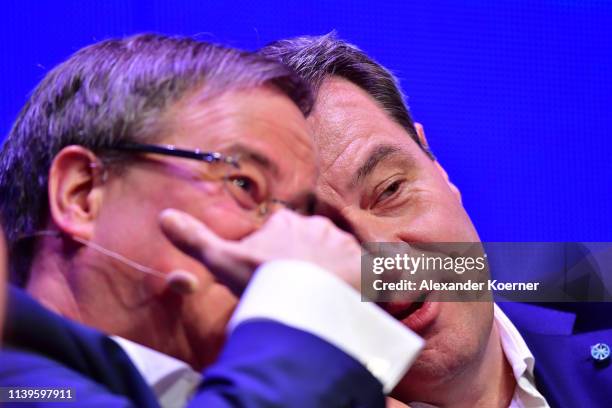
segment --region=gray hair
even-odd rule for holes
[[[44,226],[48,218],[48,198],[47,193],[48,173],[53,159],[62,148],[74,144],[81,145],[99,154],[111,147],[124,142],[152,142],[162,125],[159,119],[166,108],[190,91],[198,91],[202,98],[209,98],[231,90],[247,89],[263,85],[272,85],[288,96],[306,116],[312,107],[312,93],[309,86],[285,66],[278,62],[253,53],[244,52],[183,37],[171,37],[154,34],[141,34],[129,38],[106,40],[79,50],[67,60],[49,72],[36,88],[20,113],[0,151],[0,216],[3,220],[11,256],[12,279],[17,283],[24,284],[27,280],[34,249],[34,240],[25,240],[16,245],[20,238],[33,233]]]
[[[323,81],[332,76],[337,76],[347,79],[364,90],[389,114],[391,118],[403,127],[413,140],[433,159],[433,156],[427,147],[423,145],[418,137],[414,123],[397,79],[392,73],[367,55],[356,46],[337,38],[336,34],[334,32],[321,36],[306,36],[276,41],[258,51],[263,55],[280,60],[294,70],[313,87],[316,94]]]

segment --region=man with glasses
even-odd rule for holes
[[[3,387],[73,387],[78,403],[88,406],[183,406],[194,393],[192,403],[207,406],[382,406],[382,392],[394,387],[418,349],[420,340],[375,306],[359,302],[359,244],[322,217],[305,217],[312,207],[316,173],[313,147],[304,116],[310,109],[310,90],[285,67],[262,57],[183,38],[142,35],[122,40],[109,40],[84,48],[49,73],[33,93],[6,140],[0,155],[0,208],[8,236],[12,278],[28,292],[12,289],[8,322],[8,347],[1,357],[0,382]],[[382,339],[368,337],[369,333],[383,334]],[[232,315],[228,338],[225,330]]]

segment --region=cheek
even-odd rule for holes
[[[109,182],[104,193],[103,201],[96,224],[96,234],[100,244],[104,241],[114,246],[113,242],[121,242],[129,245],[131,241],[145,241],[150,245],[156,245],[163,235],[159,226],[158,219],[160,212],[167,208],[174,208],[189,213],[207,224],[211,223],[219,225],[225,225],[217,218],[223,218],[230,229],[232,222],[228,221],[229,217],[222,215],[219,210],[229,200],[224,200],[223,187],[217,183],[194,183],[162,175],[153,175],[149,172],[143,172],[133,171]]]
[[[189,213],[201,221],[214,232],[221,237],[228,240],[238,240],[254,232],[257,227],[253,219],[249,216],[242,213],[242,210],[232,203],[222,202],[212,200],[204,206],[199,206],[196,208],[176,208]]]
[[[238,240],[253,232],[256,227],[253,216],[245,212],[228,194],[220,183],[198,183],[185,186],[179,191],[174,190],[174,194],[165,194],[164,198],[158,201],[164,203],[157,208],[158,213],[167,208],[174,208],[185,212],[195,217],[222,238],[230,240]]]
[[[405,216],[395,220],[397,233],[396,238],[402,241],[411,242],[475,242],[480,240],[469,217],[460,203],[445,185],[438,185],[422,192],[407,211]]]
[[[100,224],[104,226],[114,226],[113,235],[115,241],[123,235],[128,235],[130,239],[141,237],[146,237],[147,242],[153,245],[166,241],[159,226],[158,217],[161,211],[168,208],[173,208],[187,213],[198,219],[220,236],[226,239],[239,239],[254,231],[254,226],[250,219],[226,193],[221,183],[188,182],[161,176],[147,179],[147,183],[129,181],[112,189],[106,197]]]

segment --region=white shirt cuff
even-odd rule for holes
[[[401,379],[418,354],[424,343],[422,339],[373,303],[362,302],[358,292],[331,273],[311,263],[292,260],[277,260],[260,266],[248,286],[229,324],[230,331],[242,322],[252,319],[271,319],[292,327],[311,333],[335,346],[363,364],[383,385],[384,393],[389,393]]]

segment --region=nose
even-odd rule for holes
[[[316,206],[315,213],[327,217],[339,228],[353,235],[361,244],[369,242],[404,242],[401,236],[402,226],[401,221],[396,219],[386,219],[376,216],[357,206],[350,206],[340,207],[329,202],[319,199]]]
[[[405,229],[401,219],[380,217],[360,208],[351,207],[345,209],[342,212],[343,221],[350,227],[350,231],[360,243],[377,242],[397,243],[406,242],[414,242],[405,240],[402,233]]]
[[[336,207],[324,201],[319,200],[316,205],[314,213],[326,217],[332,221],[336,226],[342,230],[351,234],[357,237],[354,231],[354,227],[348,218],[344,215],[342,211]]]
[[[379,226],[374,223],[370,222],[361,221],[357,220],[356,222],[350,222],[353,226],[353,233],[360,243],[377,242],[392,242],[396,241],[390,235],[385,233],[387,231],[381,230],[380,226]]]

